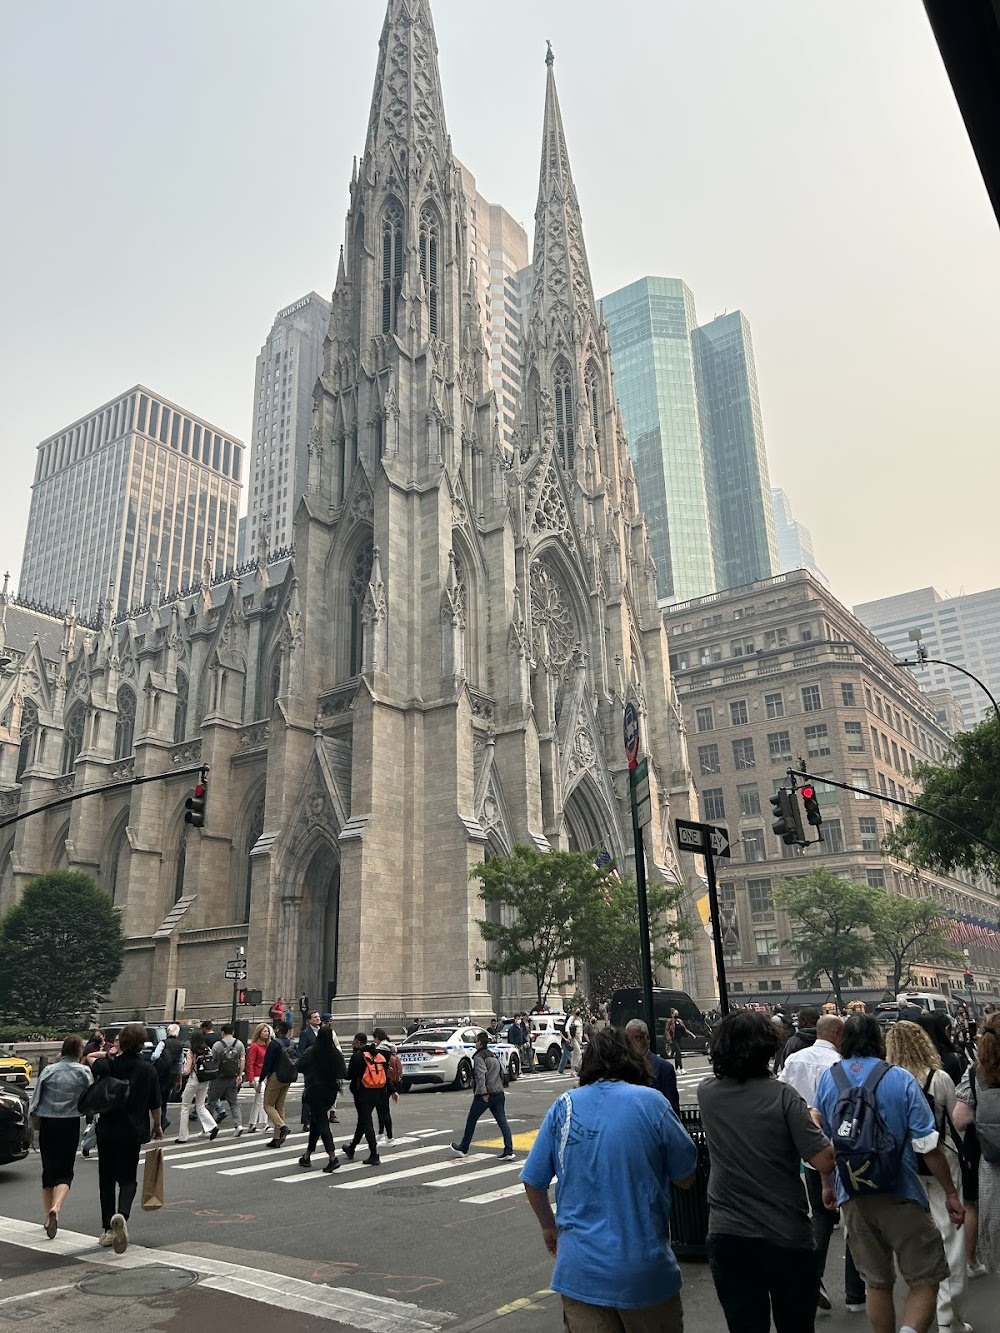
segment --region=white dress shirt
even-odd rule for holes
[[[802,1049],[789,1056],[778,1076],[780,1080],[795,1088],[810,1109],[815,1107],[815,1095],[824,1071],[841,1060],[840,1053],[832,1043],[824,1039],[816,1039],[812,1046]]]

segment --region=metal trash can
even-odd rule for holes
[[[708,1146],[698,1107],[682,1107],[678,1117],[697,1147],[697,1162],[694,1182],[690,1188],[682,1189],[675,1185],[671,1186],[671,1246],[678,1260],[707,1262],[707,1240],[709,1212],[707,1191],[710,1167]]]

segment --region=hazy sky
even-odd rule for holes
[[[599,295],[648,273],[683,277],[694,290],[701,320],[739,306],[752,323],[772,483],[783,486],[814,537],[818,560],[847,604],[932,583],[954,594],[1000,584],[996,397],[1000,300],[1000,234],[919,0],[619,0],[433,0],[450,132],[483,191],[532,228],[543,108],[545,38],[551,38],[594,280]],[[312,289],[330,295],[343,228],[352,155],[362,151],[384,0],[10,0],[0,8],[0,341],[0,422],[4,495],[0,566],[18,573],[37,442],[138,381],[249,441],[255,357],[277,310]]]

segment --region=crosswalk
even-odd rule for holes
[[[198,1179],[188,1173],[208,1173],[227,1178],[252,1177],[254,1184],[285,1186],[312,1185],[316,1190],[323,1181],[328,1189],[351,1196],[398,1182],[418,1181],[437,1190],[458,1189],[474,1185],[481,1191],[461,1199],[465,1204],[485,1204],[523,1193],[521,1184],[504,1185],[523,1166],[524,1154],[513,1161],[501,1161],[495,1148],[477,1151],[477,1143],[464,1158],[452,1154],[450,1145],[451,1129],[420,1129],[380,1146],[381,1166],[366,1168],[359,1156],[367,1151],[363,1142],[357,1160],[349,1163],[338,1149],[341,1165],[334,1173],[324,1174],[325,1154],[321,1149],[314,1157],[311,1171],[298,1167],[298,1159],[305,1147],[306,1134],[291,1133],[280,1149],[266,1149],[267,1135],[257,1144],[245,1135],[203,1147],[204,1140],[191,1139],[187,1144],[163,1144],[166,1176],[183,1173],[186,1181]],[[488,1183],[495,1183],[499,1189],[482,1189]]]

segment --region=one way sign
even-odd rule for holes
[[[720,827],[676,818],[675,825],[679,847],[683,851],[706,855],[710,854],[718,858],[731,856],[730,844],[728,830]]]

